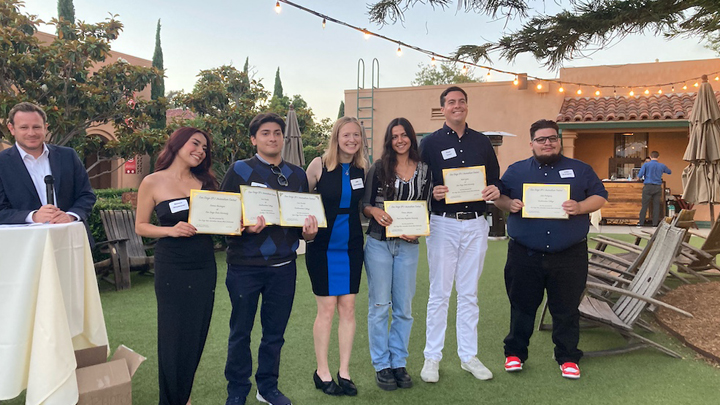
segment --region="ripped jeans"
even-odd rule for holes
[[[412,311],[412,301],[415,293],[419,248],[419,244],[412,244],[400,239],[381,241],[368,236],[365,248],[365,266],[368,283],[368,330],[370,353],[373,366],[376,371],[388,368],[405,367],[408,354],[408,345],[413,322]],[[390,314],[392,314],[392,319],[389,325]]]

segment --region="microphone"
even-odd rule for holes
[[[54,179],[52,175],[48,175],[44,177],[44,182],[46,186],[46,194],[47,202],[45,203],[49,204],[54,205],[54,192],[53,187],[54,183]]]

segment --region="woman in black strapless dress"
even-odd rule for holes
[[[217,182],[211,170],[211,139],[208,134],[195,128],[183,127],[172,134],[157,160],[155,173],[144,178],[139,188],[136,221],[136,231],[140,236],[159,238],[155,250],[155,286],[158,315],[159,405],[186,405],[189,400],[195,373],[197,369],[208,333],[213,307],[216,282],[216,267],[212,240],[210,235],[198,235],[195,228],[187,223],[189,211],[189,197],[191,189],[217,189]],[[156,212],[160,226],[150,224],[152,210]]]

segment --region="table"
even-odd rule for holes
[[[74,350],[108,344],[108,340],[91,253],[84,224],[77,222],[57,225],[0,226],[0,400],[15,398],[26,388],[26,404],[66,405],[78,403],[78,394]]]

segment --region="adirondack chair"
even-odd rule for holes
[[[720,251],[720,228],[717,233],[708,245],[710,250],[713,243],[716,249],[714,254],[705,253],[692,246],[688,243],[692,232],[686,232],[682,248],[672,263],[677,266],[677,270],[671,269],[670,274],[675,278],[686,284],[691,282],[682,276],[680,272],[686,272],[703,281],[710,281],[698,272],[710,269],[714,263],[714,258]],[[653,236],[653,232],[631,233],[636,237],[635,244],[619,240],[603,235],[599,235],[590,239],[597,242],[596,248],[590,251],[593,253],[592,259],[597,263],[614,264],[613,261],[625,264],[629,261],[633,261],[643,250],[640,241],[649,239]],[[674,219],[666,218],[666,222],[670,222],[673,226],[687,230],[696,226],[694,220],[695,210],[683,210]],[[605,251],[608,245],[620,249],[624,252],[614,254],[600,253]],[[693,263],[697,264],[694,266],[688,266]]]
[[[709,274],[700,273],[709,270],[720,271],[720,267],[716,262],[717,255],[720,254],[720,221],[716,221],[713,225],[707,237],[693,232],[687,232],[692,236],[698,237],[704,239],[704,241],[700,248],[693,246],[688,243],[684,243],[681,251],[682,255],[677,257],[676,264],[680,269],[707,280],[704,276]],[[719,275],[716,271],[713,275]]]
[[[655,296],[663,284],[674,258],[680,249],[686,230],[662,223],[658,228],[647,251],[646,256],[635,272],[635,276],[626,288],[614,287],[603,283],[587,282],[588,287],[620,294],[612,306],[606,301],[586,295],[579,306],[581,320],[597,325],[608,327],[620,333],[628,343],[623,347],[584,353],[588,357],[604,355],[624,353],[646,347],[654,348],[673,357],[681,358],[679,354],[651,340],[636,333],[633,328],[640,320],[640,316],[649,305],[667,308],[675,311],[685,316],[692,317],[692,314],[655,299]]]
[[[135,215],[133,211],[127,210],[109,210],[100,212],[101,218],[107,238],[107,242],[102,242],[98,245],[109,244],[110,261],[114,277],[102,277],[106,280],[114,284],[117,290],[130,289],[130,270],[139,270],[141,274],[150,272],[154,262],[154,257],[147,255],[146,250],[152,248],[152,245],[143,245],[142,238],[135,233]]]

